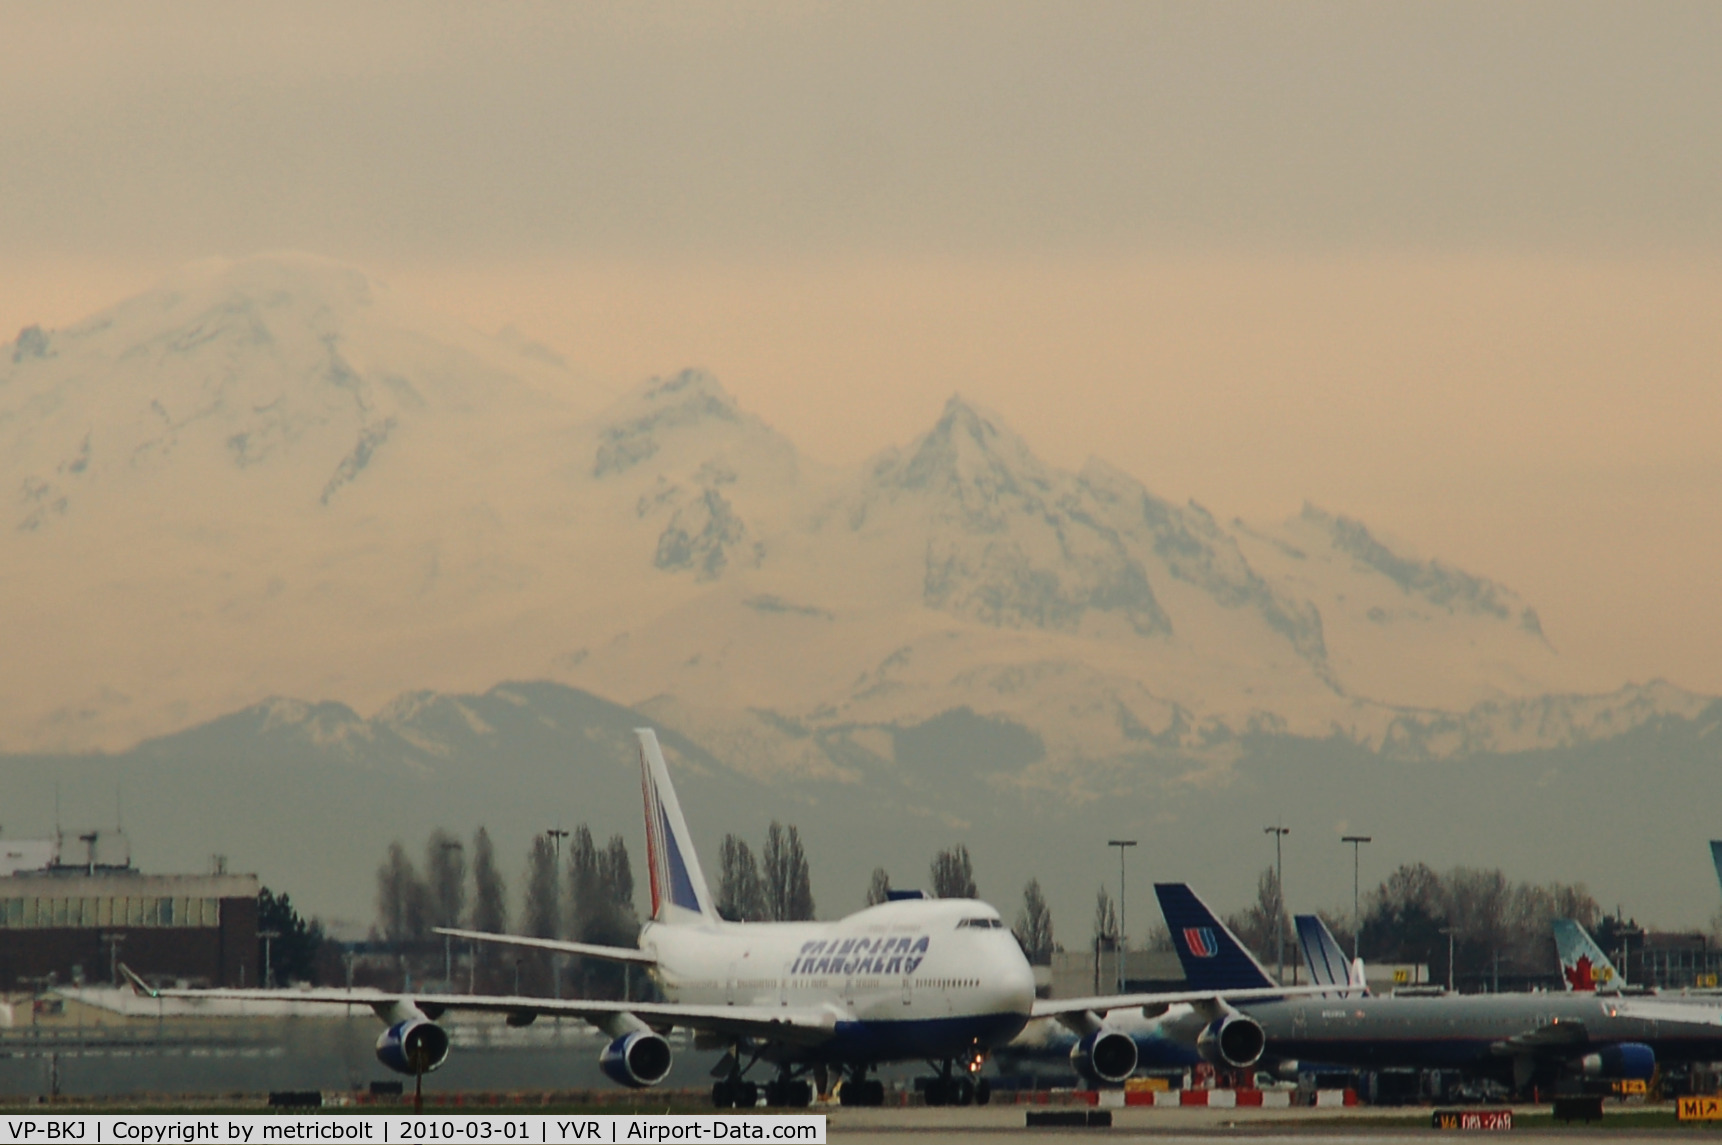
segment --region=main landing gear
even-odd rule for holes
[[[885,1093],[882,1080],[866,1078],[864,1068],[856,1068],[853,1072],[851,1078],[843,1083],[838,1091],[840,1104],[844,1106],[870,1106],[875,1107],[884,1105]]]
[[[990,1082],[983,1078],[974,1078],[954,1073],[952,1061],[948,1060],[936,1067],[939,1071],[935,1077],[923,1079],[924,1100],[928,1106],[949,1106],[985,1105],[990,1102],[991,1091]]]
[[[739,1046],[719,1066],[720,1070],[727,1065],[727,1072],[712,1086],[712,1104],[717,1109],[733,1108],[750,1109],[758,1104],[762,1086],[744,1079],[744,1074],[758,1059],[757,1055],[744,1066],[740,1062]],[[805,1071],[797,1072],[786,1066],[781,1069],[777,1078],[765,1084],[763,1090],[767,1107],[804,1108],[813,1103],[814,1087],[803,1075]]]

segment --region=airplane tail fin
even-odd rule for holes
[[[1712,840],[1710,844],[1712,854],[1713,862],[1717,872],[1719,883],[1722,883],[1722,840]]]
[[[1349,960],[1325,923],[1316,915],[1299,915],[1294,918],[1299,945],[1313,985],[1336,986],[1336,996],[1344,997],[1363,992],[1362,964],[1360,959],[1354,964]]]
[[[1563,976],[1568,991],[1595,991],[1599,988],[1617,987],[1619,983],[1616,968],[1587,931],[1577,921],[1570,919],[1555,919],[1552,925]]]
[[[718,917],[654,731],[650,729],[637,729],[644,801],[648,867],[653,921],[673,925],[720,925]]]
[[[1155,884],[1162,911],[1190,988],[1201,991],[1274,987],[1278,985],[1254,957],[1187,884]]]

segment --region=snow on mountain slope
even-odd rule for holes
[[[490,338],[409,306],[358,270],[291,254],[200,265],[65,331],[26,330],[0,354],[0,613],[8,647],[30,650],[0,663],[0,750],[117,746],[286,695],[340,701],[427,745],[470,716],[412,695],[482,691],[505,679],[553,679],[649,712],[749,772],[848,778],[896,762],[899,737],[955,711],[1022,729],[1034,757],[1001,782],[1100,798],[1147,760],[1174,757],[1221,769],[1247,736],[1268,731],[1441,753],[1479,742],[1530,744],[1685,704],[1655,691],[1565,704],[1569,716],[1535,719],[1517,704],[1617,687],[1566,662],[1512,590],[1412,552],[1355,521],[1314,508],[1271,528],[1222,523],[1198,504],[1175,505],[1098,459],[1074,473],[1047,464],[997,416],[954,397],[926,433],[850,472],[822,469],[700,371],[684,370],[608,396],[517,336]]]

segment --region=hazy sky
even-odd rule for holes
[[[1554,644],[1620,675],[1722,692],[1722,196],[1722,7],[1714,3],[1162,4],[501,4],[87,5],[8,3],[0,43],[0,330],[69,323],[197,257],[295,247],[349,260],[487,329],[511,323],[609,383],[702,364],[815,457],[849,462],[924,429],[953,389],[995,408],[1053,462],[1100,454],[1172,497],[1194,496],[1222,516],[1284,517],[1308,498],[1517,589],[1539,608]]]

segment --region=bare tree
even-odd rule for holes
[[[970,856],[965,844],[959,844],[954,847],[938,852],[931,863],[931,881],[934,896],[940,898],[978,899],[979,895],[973,876]]]
[[[866,905],[871,906],[880,904],[889,900],[891,889],[889,875],[884,867],[874,868],[866,894]]]
[[[427,843],[426,862],[427,880],[431,905],[433,926],[456,927],[460,925],[465,903],[466,858],[463,844],[449,832],[440,828],[432,833]]]
[[[486,828],[480,827],[473,838],[473,853],[474,901],[470,922],[472,929],[493,933],[504,933],[507,927],[506,887],[495,862],[493,846]]]
[[[571,908],[571,936],[577,941],[607,946],[628,947],[635,944],[640,930],[633,902],[633,880],[624,838],[614,835],[603,851],[597,848],[587,825],[580,824],[571,835],[569,850],[569,877]],[[574,967],[582,997],[622,998],[628,987],[628,976],[623,966],[589,958],[578,958]]]
[[[1116,907],[1107,890],[1102,885],[1097,894],[1094,921],[1094,933],[1093,938],[1096,951],[1108,951],[1117,949],[1119,934]]]
[[[792,825],[785,829],[775,820],[769,825],[762,863],[767,917],[777,921],[799,921],[813,919],[814,903],[810,885],[810,875],[803,847],[796,827]]]
[[[559,938],[561,926],[560,899],[554,845],[546,835],[538,834],[534,839],[528,862],[524,920],[525,932],[528,936],[542,938]]]
[[[731,921],[762,921],[766,916],[765,894],[758,866],[751,850],[745,841],[733,834],[726,834],[720,851],[721,871],[720,890],[717,908],[721,916]]]
[[[630,919],[637,919],[634,903],[634,880],[624,837],[620,834],[614,834],[607,845],[604,857],[604,873],[610,896],[616,907]]]
[[[1037,879],[1031,878],[1024,888],[1024,905],[1018,916],[1013,931],[1028,961],[1033,965],[1049,965],[1055,947],[1051,914]]]
[[[392,941],[408,941],[420,939],[428,933],[431,914],[430,895],[401,843],[396,841],[390,844],[386,857],[377,874],[377,905],[379,926],[385,937]]]
[[[1274,867],[1268,866],[1258,879],[1257,901],[1240,914],[1229,916],[1225,919],[1226,925],[1236,933],[1240,940],[1264,962],[1273,962],[1281,941],[1289,941],[1291,932],[1289,920],[1285,912]]]

